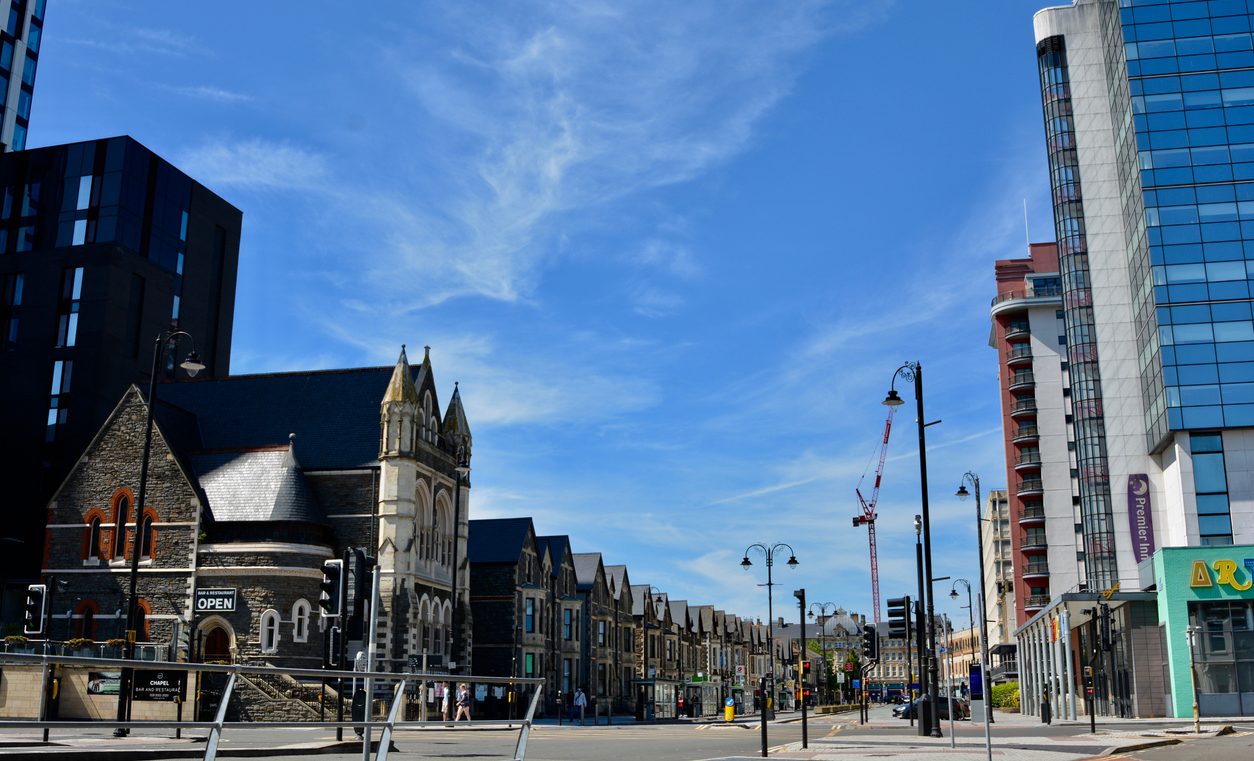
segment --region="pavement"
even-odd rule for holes
[[[990,734],[993,758],[1027,761],[1066,761],[1109,757],[1161,746],[1200,742],[1233,732],[1232,721],[1250,723],[1249,717],[1226,720],[1207,719],[1200,734],[1194,734],[1192,720],[1156,719],[1098,719],[1096,733],[1088,733],[1089,722],[1067,720],[1043,726],[1037,717],[997,712]],[[942,720],[943,739],[919,737],[909,725],[889,717],[881,708],[865,726],[856,720],[840,724],[824,737],[811,737],[806,749],[797,741],[778,748],[778,757],[827,761],[846,761],[852,758],[924,759],[943,756],[948,761],[984,761],[991,756],[985,746],[983,723],[954,722],[952,738],[949,721]]]
[[[998,712],[993,728],[993,757],[1018,761],[1070,761],[1125,753],[1165,744],[1202,742],[1231,730],[1231,722],[1207,719],[1201,735],[1192,734],[1192,721],[1153,719],[1102,719],[1095,734],[1088,733],[1088,721],[1062,721],[1046,727],[1033,717]],[[920,738],[906,721],[890,717],[887,705],[872,707],[870,723],[860,726],[857,713],[811,716],[808,747],[803,749],[797,741],[771,747],[772,757],[832,761],[861,758],[922,759],[942,755],[949,761],[986,759],[982,724],[966,721],[954,722],[952,745],[948,720],[942,722],[943,739]],[[56,756],[58,761],[99,761],[110,758],[148,760],[204,757],[206,730],[185,730],[178,740],[170,729],[138,729],[128,738],[117,740],[108,728],[53,729],[49,743],[42,742],[40,729],[0,729],[0,761],[15,761]],[[300,756],[360,753],[361,745],[348,730],[344,742],[334,742],[331,729],[321,726],[294,728],[228,728],[223,734],[219,753],[221,757]],[[739,716],[732,722],[704,719],[683,719],[644,724],[627,715],[593,725],[590,716],[584,726],[554,719],[541,719],[534,723],[545,732],[586,731],[629,728],[638,733],[650,727],[689,728],[741,734],[735,730],[756,730],[761,721],[757,714]],[[801,718],[800,712],[779,713],[769,726],[792,725],[794,738]],[[1248,717],[1232,720],[1247,726],[1253,723]]]

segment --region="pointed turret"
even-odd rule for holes
[[[380,457],[410,456],[414,453],[418,423],[417,417],[419,405],[418,394],[414,384],[404,345],[403,345],[381,405],[381,440]]]
[[[462,449],[463,455],[460,459],[462,464],[469,464],[471,453],[472,439],[467,418],[462,403],[458,385],[455,381],[455,386],[443,419],[444,423],[443,437],[452,443],[455,451]]]

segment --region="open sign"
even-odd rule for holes
[[[237,588],[209,588],[207,589],[197,589],[195,594],[194,603],[196,612],[236,612]]]

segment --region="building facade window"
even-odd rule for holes
[[[4,276],[0,293],[0,349],[9,350],[15,348],[19,332],[20,316],[24,286],[24,275],[20,273],[9,273]],[[4,252],[3,247],[0,243],[0,253]]]
[[[88,526],[85,560],[89,562],[98,562],[99,558],[102,522],[101,518],[97,516],[93,516],[90,520]]]
[[[65,425],[68,419],[69,395],[71,388],[73,365],[73,360],[54,360],[52,368],[52,378],[45,440],[50,443],[56,440],[59,428]]]
[[[1192,433],[1190,437],[1197,507],[1200,542],[1202,546],[1233,544],[1233,537],[1222,435],[1216,433]]]
[[[573,633],[574,626],[573,621],[573,610],[566,608],[562,612],[563,619],[562,622],[562,636],[564,641],[570,641],[574,638]]]
[[[300,643],[307,642],[309,634],[309,623],[311,607],[309,602],[304,599],[299,599],[293,604],[292,613],[293,641]]]
[[[113,497],[113,520],[114,524],[113,535],[113,543],[111,556],[115,559],[120,560],[124,558],[126,547],[126,529],[130,514],[130,493],[125,490],[120,490]]]
[[[260,629],[261,651],[267,653],[273,653],[277,651],[280,639],[280,617],[277,611],[273,609],[268,609],[262,613],[260,621]]]
[[[155,531],[156,515],[150,510],[145,510],[141,524],[140,543],[140,555],[141,559],[152,559],[155,548]]]
[[[83,282],[84,268],[80,267],[65,268],[62,278],[62,289],[58,309],[58,333],[56,345],[59,348],[70,348],[75,346],[77,333]]]
[[[524,631],[528,633],[535,633],[536,629],[535,610],[535,598],[527,597],[524,601]]]

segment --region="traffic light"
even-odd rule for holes
[[[896,638],[908,639],[910,635],[910,620],[911,600],[909,596],[898,598],[887,599],[887,609],[889,620],[889,637]]]
[[[342,601],[343,561],[338,559],[324,561],[322,570],[323,574],[323,579],[320,585],[321,591],[319,602],[323,617],[339,617],[341,613],[343,600]]]
[[[1105,603],[1099,603],[1098,607],[1099,613],[1100,646],[1103,652],[1109,652],[1112,648],[1111,615],[1111,609],[1109,605]]]
[[[803,678],[808,678],[811,673],[811,661],[807,660],[802,661],[802,674]]]
[[[24,619],[23,632],[28,635],[44,635],[44,627],[47,598],[47,586],[42,584],[33,584],[28,586],[27,594],[24,607]]]
[[[862,655],[864,660],[869,661],[873,661],[878,659],[878,640],[876,628],[873,624],[867,624],[863,626],[862,637]]]
[[[340,664],[341,640],[342,638],[340,626],[331,626],[326,637],[323,663],[325,668],[337,668]]]

